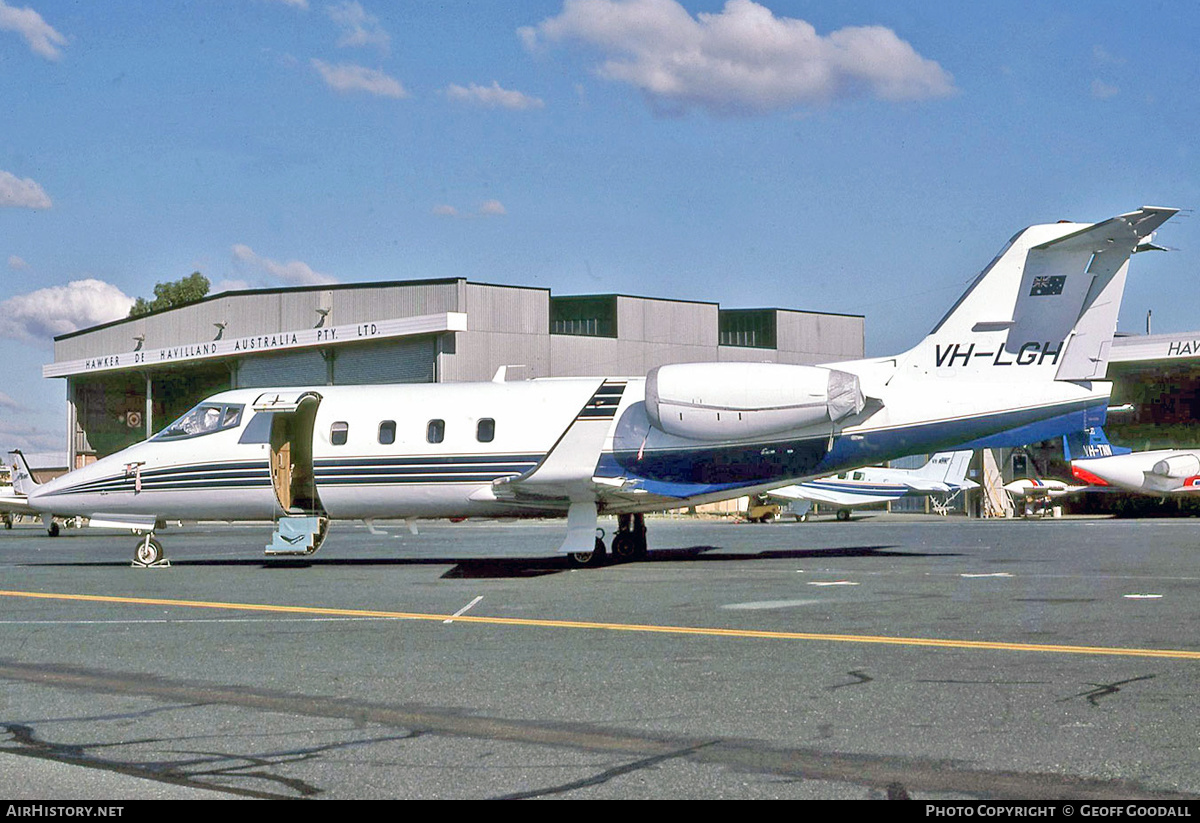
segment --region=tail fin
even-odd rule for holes
[[[1097,426],[1085,430],[1063,436],[1064,460],[1068,462],[1131,453],[1130,448],[1111,445],[1101,427]]]
[[[1062,223],[1031,226],[1015,236],[922,342],[903,356],[903,374],[971,374],[980,379],[1027,379],[1087,380],[1103,378],[1123,292],[1129,257],[1136,251],[1152,248],[1150,238],[1155,229],[1177,212],[1173,208],[1147,207],[1095,224]]]
[[[964,452],[940,452],[932,455],[924,465],[912,471],[913,477],[918,477],[939,480],[944,480],[951,476],[954,466],[954,462],[959,454],[964,454],[969,461],[972,451]]]
[[[961,450],[953,452],[942,452],[932,455],[925,465],[913,471],[912,477],[924,480],[932,480],[953,488],[958,487],[973,488],[976,484],[965,479],[974,452],[970,450]]]
[[[13,469],[13,488],[16,493],[27,496],[40,485],[34,479],[30,468],[21,450],[14,450],[9,453],[14,456]]]

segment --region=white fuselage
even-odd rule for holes
[[[1107,384],[1051,383],[1033,391],[1016,384],[1007,393],[986,385],[971,393],[954,381],[923,380],[911,391],[896,388],[887,392],[885,408],[866,410],[832,432],[829,423],[762,438],[711,443],[669,435],[651,426],[644,407],[644,379],[562,378],[518,382],[315,387],[320,400],[311,429],[311,471],[321,510],[334,519],[562,515],[570,501],[561,496],[505,493],[542,465],[573,424],[601,426],[595,449],[563,483],[598,484],[601,512],[652,511],[732,497],[916,452],[928,452],[1061,413],[1068,416],[1107,402]],[[270,439],[254,423],[254,402],[269,392],[296,393],[298,389],[243,389],[222,393],[205,402],[242,409],[237,426],[202,435],[145,441],[38,487],[29,500],[36,507],[62,515],[133,515],[163,519],[267,520],[285,513],[272,480]],[[623,387],[607,408],[589,411],[589,403],[605,386]],[[866,362],[864,380],[871,380],[879,364]],[[440,440],[431,443],[430,428],[440,421]]]
[[[1138,452],[1104,457],[1072,460],[1072,471],[1077,478],[1095,485],[1106,485],[1130,491],[1152,494],[1192,493],[1200,491],[1200,451],[1167,449]]]

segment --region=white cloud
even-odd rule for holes
[[[247,281],[242,279],[224,279],[213,285],[212,293],[217,294],[229,291],[244,291],[252,288],[251,284]]]
[[[1093,62],[1099,65],[1112,66],[1122,66],[1126,64],[1126,59],[1110,53],[1100,45],[1093,45]]]
[[[519,91],[504,89],[494,80],[490,87],[480,86],[473,83],[466,87],[455,84],[448,85],[445,94],[454,99],[490,108],[502,108],[512,110],[526,110],[544,107],[544,100],[527,95]]]
[[[10,269],[15,270],[23,270],[29,268],[29,264],[22,258],[16,255],[10,255],[7,262]]]
[[[352,47],[375,46],[386,52],[390,43],[390,36],[381,26],[378,19],[365,11],[359,3],[352,0],[326,8],[330,17],[343,32],[336,44],[340,47]]]
[[[134,301],[114,285],[95,279],[71,281],[68,285],[44,288],[0,302],[0,337],[32,342],[47,342],[51,337],[126,317]]]
[[[67,45],[67,38],[45,22],[41,16],[30,7],[18,8],[8,5],[4,0],[0,0],[0,31],[14,31],[24,38],[32,51],[50,60],[58,60],[62,54],[59,47]]]
[[[338,282],[336,278],[316,271],[302,261],[292,261],[283,263],[258,255],[249,247],[243,244],[236,244],[231,248],[235,260],[249,265],[265,273],[287,285],[324,285]]]
[[[6,452],[12,449],[20,449],[31,466],[35,468],[65,466],[67,461],[64,445],[64,429],[56,425],[55,415],[43,413],[36,415],[28,409],[13,409],[14,414],[21,414],[20,420],[13,417],[0,420],[0,454],[7,458]],[[46,424],[51,424],[51,428],[41,428]]]
[[[311,62],[322,76],[328,86],[342,93],[360,91],[379,96],[401,99],[410,96],[400,82],[381,71],[352,64],[332,65],[314,58]]]
[[[0,408],[12,411],[23,411],[24,409],[21,404],[8,395],[0,391]]]
[[[279,2],[285,5],[304,10],[308,9],[308,0],[270,0],[273,2]]]
[[[440,204],[433,207],[432,214],[444,217],[469,219],[477,217],[486,217],[503,216],[507,214],[506,208],[499,200],[493,200],[484,201],[477,212],[464,213],[454,206],[446,204]]]
[[[1106,99],[1115,96],[1119,93],[1119,88],[1115,86],[1105,83],[1098,79],[1094,79],[1091,85],[1091,93],[1093,98],[1100,99]]]
[[[49,209],[52,205],[51,200],[39,184],[29,178],[21,179],[9,172],[0,170],[0,207],[19,207],[35,209]]]
[[[728,0],[720,13],[700,13],[694,17],[674,0],[567,0],[561,13],[517,32],[529,48],[562,41],[583,42],[605,55],[597,70],[601,77],[633,85],[661,110],[680,112],[697,107],[722,115],[762,113],[828,103],[845,98],[867,96],[890,101],[917,100],[953,94],[953,78],[935,62],[922,57],[890,29],[880,26],[847,27],[822,36],[805,20],[781,17],[751,0]]]

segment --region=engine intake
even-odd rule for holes
[[[719,363],[672,364],[654,368],[647,374],[645,401],[649,417],[655,427],[669,434],[696,440],[740,440],[772,435],[838,420],[862,411],[865,401],[857,375],[824,367],[783,364],[730,362]]]

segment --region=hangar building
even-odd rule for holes
[[[245,387],[490,380],[500,367],[508,366],[510,378],[591,375],[634,376],[670,362],[745,361],[803,364],[862,358],[864,349],[864,317],[780,309],[722,309],[718,304],[621,295],[555,296],[549,289],[488,284],[455,278],[222,292],[189,305],[122,320],[55,337],[54,362],[44,367],[43,376],[67,380],[69,465],[76,468],[148,437],[205,397],[224,389]]]

